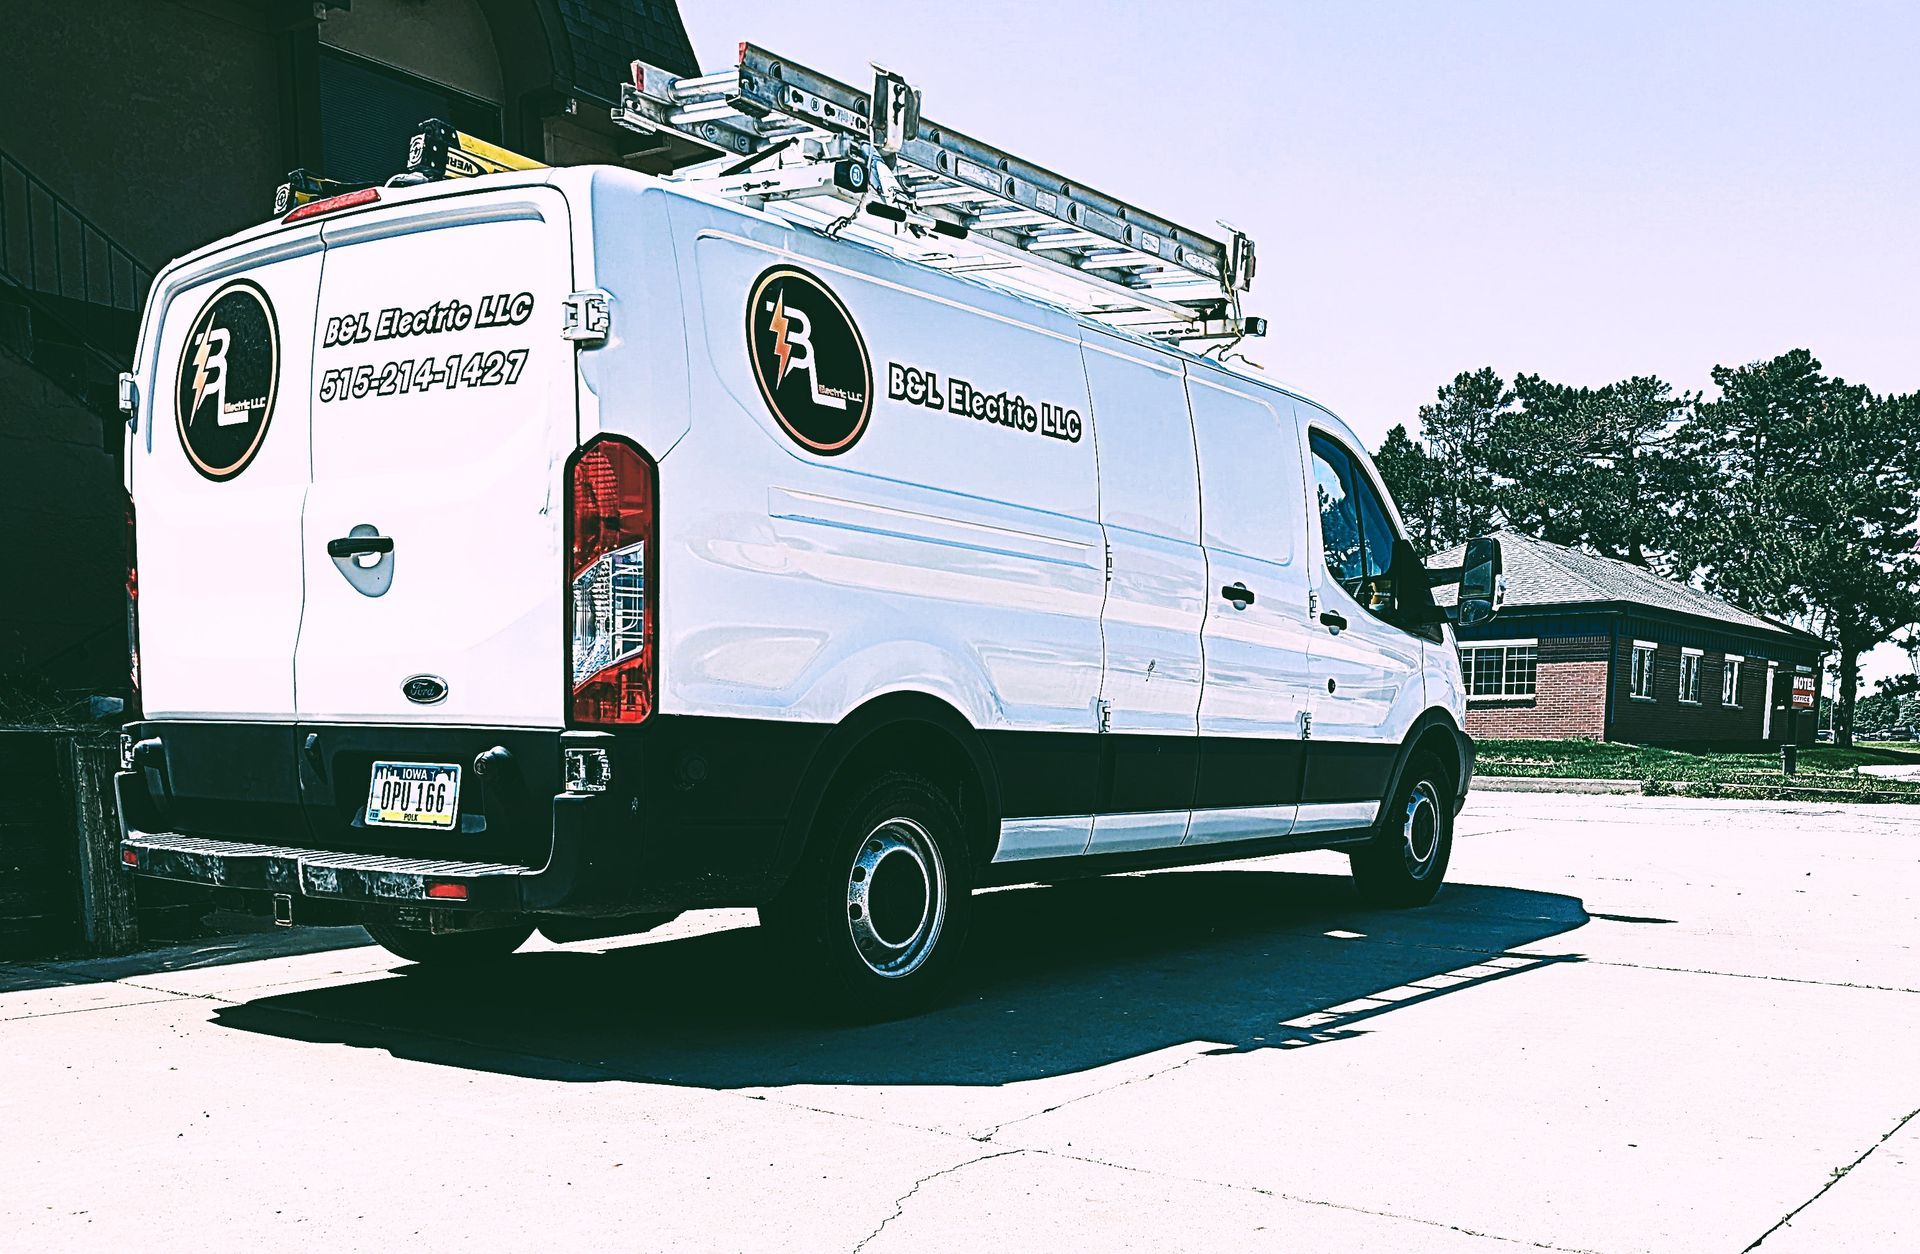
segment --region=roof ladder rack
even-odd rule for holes
[[[1239,295],[1250,287],[1255,265],[1252,239],[1229,225],[1225,241],[1202,234],[1054,173],[1029,161],[923,118],[920,92],[899,75],[876,66],[873,91],[862,92],[745,42],[735,69],[684,78],[636,60],[613,119],[653,141],[629,163],[838,236],[844,234],[917,261],[1055,303],[1142,334],[1177,341],[1224,341],[1265,334],[1266,319],[1241,315]]]

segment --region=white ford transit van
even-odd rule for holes
[[[1474,762],[1455,647],[1374,467],[1347,424],[1311,400],[1176,349],[647,175],[590,166],[367,191],[300,211],[174,262],[156,279],[138,347],[126,470],[137,548],[136,666],[141,704],[117,787],[131,872],[246,891],[291,922],[359,919],[394,953],[426,963],[506,955],[536,928],[559,940],[634,931],[692,907],[747,906],[828,985],[874,1014],[920,1005],[960,958],[975,888],[1321,848],[1345,849],[1367,901],[1420,905],[1439,887]]]

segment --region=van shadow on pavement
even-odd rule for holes
[[[767,969],[761,931],[747,928],[598,952],[571,950],[520,954],[482,976],[450,977],[403,966],[401,976],[269,996],[218,1011],[221,1026],[288,1038],[382,1049],[401,1058],[522,1076],[583,1081],[627,1080],[722,1088],[818,1084],[1000,1084],[1072,1073],[1197,1040],[1229,1052],[1336,1040],[1366,1030],[1365,1021],[1416,999],[1468,994],[1481,983],[1577,956],[1510,956],[1508,951],[1582,926],[1589,917],[1576,898],[1511,888],[1453,885],[1425,910],[1373,911],[1359,905],[1345,876],[1225,869],[1120,877],[986,893],[976,900],[970,964],[949,1004],[912,1020],[856,1027],[828,1025]],[[1483,963],[1482,969],[1354,1007],[1372,994]],[[1339,1008],[1312,1034],[1286,1028],[1281,1022]]]

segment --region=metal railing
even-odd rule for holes
[[[12,157],[0,151],[0,281],[40,295],[138,313],[153,278],[152,271]]]

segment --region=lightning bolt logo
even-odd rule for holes
[[[271,417],[279,378],[278,332],[272,306],[264,290],[249,280],[235,278],[214,293],[186,329],[173,372],[172,405],[174,422],[187,458],[201,475],[216,481],[229,479],[243,471],[257,452]]]
[[[776,299],[768,326],[775,334],[774,352],[780,362],[780,371],[776,383],[784,380],[790,367],[789,360],[792,351],[789,339],[789,321],[784,310],[784,293]]]
[[[211,348],[209,334],[212,328],[207,329],[198,337],[195,358],[195,375],[193,400],[188,412],[190,424],[196,418],[205,395],[208,378],[207,362]]]
[[[866,426],[873,380],[870,358],[849,311],[819,279],[795,267],[775,266],[764,271],[752,286],[743,310],[748,366],[770,413],[796,445],[826,457],[850,448]]]

